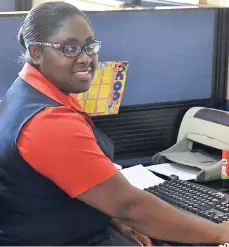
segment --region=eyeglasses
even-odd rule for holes
[[[78,45],[64,45],[51,43],[43,42],[31,42],[30,44],[44,47],[48,47],[56,49],[62,52],[64,56],[69,57],[75,57],[79,56],[82,52],[84,49],[88,56],[93,56],[97,54],[100,51],[101,47],[101,41],[95,40],[92,43],[85,45],[82,47]]]

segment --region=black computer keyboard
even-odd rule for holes
[[[151,193],[165,201],[181,209],[188,211],[215,222],[218,223],[229,220],[229,195],[224,194],[213,189],[197,184],[190,182],[177,179],[171,179],[173,180],[168,180],[156,186],[150,187],[145,190]]]

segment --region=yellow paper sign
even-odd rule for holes
[[[90,88],[87,92],[79,94],[77,96],[81,105],[83,110],[89,114],[93,116],[100,115],[107,115],[118,114],[119,109],[123,96],[127,73],[128,67],[128,63],[123,61],[119,62],[110,61],[106,62],[100,62],[97,70],[94,77]]]

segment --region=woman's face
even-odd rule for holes
[[[80,55],[76,57],[67,57],[60,51],[56,49],[47,47],[41,49],[40,47],[35,47],[38,59],[38,68],[41,73],[51,82],[58,88],[66,93],[79,93],[87,91],[89,88],[95,72],[97,67],[98,59],[98,55],[90,56],[87,55],[84,49],[82,51]],[[81,47],[85,45],[91,44],[95,39],[94,34],[90,26],[83,16],[73,16],[68,19],[64,24],[60,31],[55,35],[49,38],[46,42],[59,44],[66,45],[77,45]]]

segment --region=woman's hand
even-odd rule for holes
[[[151,242],[150,238],[137,231],[122,223],[117,219],[112,219],[112,225],[121,233],[125,236],[132,240],[133,240],[139,244],[141,246],[152,246],[152,242]]]

